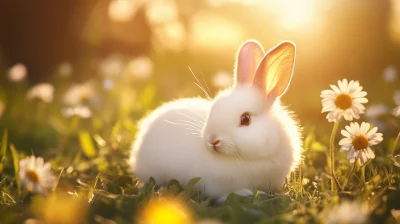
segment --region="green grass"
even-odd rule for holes
[[[256,190],[253,196],[240,196],[232,194],[221,204],[197,191],[191,191],[192,186],[198,179],[194,179],[189,183],[182,183],[172,180],[168,186],[158,187],[152,179],[144,185],[138,183],[127,162],[139,119],[160,104],[165,95],[156,88],[152,79],[146,81],[134,80],[116,80],[114,89],[107,91],[96,85],[96,99],[87,103],[94,113],[88,120],[77,117],[66,118],[59,113],[63,107],[62,98],[71,81],[66,79],[55,81],[56,95],[53,103],[46,104],[38,100],[29,101],[25,99],[27,88],[26,83],[10,83],[6,80],[2,81],[1,96],[6,105],[6,110],[0,120],[1,151],[0,176],[0,223],[21,223],[28,218],[46,219],[46,208],[56,214],[74,217],[75,223],[125,223],[138,223],[142,209],[154,198],[173,197],[182,202],[196,221],[206,219],[217,219],[224,223],[325,223],[336,206],[346,201],[354,201],[364,206],[369,223],[396,223],[391,213],[391,209],[400,209],[400,161],[390,156],[397,134],[397,120],[390,116],[379,118],[389,129],[384,132],[384,141],[374,148],[376,158],[365,165],[365,181],[362,177],[362,167],[351,165],[346,158],[346,154],[338,151],[339,131],[335,140],[336,166],[335,170],[339,181],[344,189],[332,191],[329,163],[329,137],[331,133],[322,131],[332,129],[333,124],[326,121],[310,126],[304,127],[304,143],[303,160],[301,166],[291,175],[280,194],[259,194]],[[42,157],[51,164],[57,184],[53,189],[49,189],[46,196],[27,191],[22,185],[18,176],[19,160],[33,154]],[[339,132],[348,122],[341,122]],[[66,202],[57,204],[57,199]],[[96,80],[99,86],[101,80]]]

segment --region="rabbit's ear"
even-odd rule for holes
[[[264,57],[258,66],[256,72],[254,79],[253,86],[257,87],[263,91],[269,99],[275,101],[277,97],[283,95],[287,89],[291,80],[295,61],[295,44],[290,41],[284,41],[279,44],[270,50]]]
[[[257,66],[261,60],[264,54],[264,51],[261,45],[257,41],[253,40],[248,40],[240,47],[237,56],[235,72],[235,85],[246,85],[250,86],[252,84]]]

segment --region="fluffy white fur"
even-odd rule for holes
[[[288,111],[281,106],[278,98],[270,99],[257,87],[245,85],[238,85],[222,92],[212,101],[199,98],[182,99],[164,104],[142,120],[139,125],[139,130],[131,154],[132,167],[134,172],[141,181],[148,181],[150,177],[154,178],[159,185],[165,185],[172,179],[177,179],[180,183],[185,184],[194,177],[202,177],[196,187],[200,190],[204,190],[207,195],[212,196],[222,197],[234,192],[241,194],[246,194],[255,188],[268,192],[276,192],[282,189],[285,179],[300,161],[301,151],[301,143],[298,125],[291,117]],[[251,113],[251,124],[247,126],[240,126],[240,117],[245,112]],[[208,142],[212,135],[221,141],[217,151],[210,147]]]

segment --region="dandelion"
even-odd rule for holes
[[[80,105],[91,100],[92,99],[94,95],[94,91],[92,86],[91,83],[85,83],[83,84],[76,84],[70,87],[67,91],[64,96],[64,103],[68,105],[75,106]]]
[[[368,216],[368,211],[367,207],[363,205],[356,202],[348,202],[346,201],[337,206],[332,209],[326,217],[326,223],[331,224],[349,223],[354,224],[361,224],[366,223]]]
[[[345,127],[346,130],[342,130],[341,133],[344,137],[339,143],[341,146],[340,152],[349,151],[347,155],[347,159],[349,159],[351,164],[358,160],[360,165],[362,165],[369,160],[375,158],[375,153],[371,150],[370,146],[376,145],[380,143],[383,139],[382,134],[377,132],[378,128],[376,127],[370,129],[370,124],[365,122],[360,125],[353,121],[350,125]]]
[[[215,74],[213,80],[212,78],[212,83],[215,87],[220,88],[224,88],[232,84],[233,80],[232,79],[232,75],[227,72],[223,71],[220,71]]]
[[[132,61],[129,61],[127,66],[128,70],[129,73],[133,76],[140,79],[144,79],[149,77],[153,72],[153,64],[152,60],[148,57],[144,56],[142,56],[131,60]]]
[[[62,62],[64,63],[61,63],[59,67],[59,71],[60,75],[64,77],[68,77],[71,76],[71,75],[73,71],[72,65],[71,64],[67,62]]]
[[[54,86],[50,84],[46,83],[40,83],[42,84],[38,84],[31,88],[27,93],[27,99],[31,100],[36,98],[41,100],[45,102],[45,103],[49,103],[53,101],[54,95]]]
[[[61,112],[63,116],[68,118],[73,116],[77,116],[85,119],[90,118],[92,115],[92,113],[90,109],[86,106],[78,106],[74,107],[70,107],[62,109]]]
[[[160,223],[167,224],[178,224],[193,223],[192,217],[189,211],[183,203],[172,198],[159,198],[161,199],[152,200],[144,209],[141,214],[140,221],[144,223],[152,223],[156,224]]]
[[[21,63],[18,63],[16,64],[10,68],[8,75],[9,79],[13,82],[19,82],[25,79],[27,75],[27,69],[25,65]]]
[[[332,90],[324,90],[321,92],[322,104],[323,106],[322,113],[329,112],[326,118],[327,118],[329,122],[337,122],[343,116],[345,120],[352,121],[353,118],[358,119],[360,114],[363,114],[365,109],[362,103],[366,103],[369,101],[364,97],[368,94],[364,91],[362,91],[363,86],[360,86],[358,81],[352,81],[348,82],[346,78],[341,81],[338,81],[338,86],[331,85]]]
[[[45,163],[42,157],[36,157],[32,155],[32,156],[26,158],[19,161],[19,176],[21,180],[23,185],[27,190],[36,192],[41,194],[45,194],[45,190],[53,187],[55,183],[55,178],[50,173],[51,166],[49,162]]]
[[[393,115],[397,117],[400,116],[400,90],[399,90],[397,91],[396,91],[393,97],[394,100],[397,106],[397,107],[393,109]]]
[[[396,80],[397,76],[397,71],[395,67],[393,66],[388,66],[384,69],[383,73],[383,77],[386,82],[394,82]]]
[[[107,57],[103,59],[100,63],[100,65],[99,69],[101,74],[106,77],[115,77],[121,74],[123,70],[123,60],[121,56],[117,54],[112,54]]]

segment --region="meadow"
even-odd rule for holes
[[[61,65],[52,84],[39,84],[29,88],[25,81],[27,69],[23,64],[16,64],[6,72],[4,76],[1,124],[1,204],[0,215],[2,223],[191,223],[393,223],[400,220],[399,202],[400,192],[398,144],[395,131],[386,130],[382,141],[376,133],[369,141],[375,156],[365,159],[361,154],[350,163],[347,153],[339,152],[339,140],[344,138],[342,129],[350,123],[342,117],[336,122],[325,121],[325,126],[332,126],[332,132],[317,133],[318,126],[304,128],[303,159],[300,166],[290,177],[282,188],[282,194],[261,194],[255,189],[253,196],[239,196],[232,193],[221,205],[197,191],[190,190],[199,179],[195,178],[188,183],[182,183],[172,180],[168,186],[160,187],[152,180],[145,184],[138,182],[127,162],[128,157],[135,134],[137,121],[149,111],[159,105],[156,88],[151,80],[152,69],[144,58],[138,58],[133,64],[140,63],[140,67],[126,65],[124,61],[113,58],[102,65],[110,67],[102,72],[110,72],[119,62],[124,69],[118,79],[107,78],[97,79],[81,84],[70,83],[69,79],[73,72],[71,65]],[[378,125],[381,129],[390,127],[390,122],[399,122],[391,111],[375,107],[367,110],[368,118],[363,112],[355,122],[373,119],[371,127]],[[336,184],[331,172],[331,147],[334,151]],[[356,148],[364,143],[349,141]],[[360,90],[357,98],[365,98]],[[342,88],[345,80],[336,85]],[[351,133],[350,126],[346,129]],[[328,90],[325,94],[333,93]],[[38,147],[47,147],[42,150]]]
[[[8,42],[0,37],[0,223],[42,224],[47,223],[99,223],[104,224],[123,223],[191,223],[195,224],[252,223],[400,223],[400,122],[399,47],[398,12],[390,9],[400,8],[396,1],[370,1],[364,4],[337,2],[324,3],[312,0],[303,0],[290,4],[268,1],[264,4],[256,0],[206,1],[187,2],[170,0],[136,1],[111,0],[83,7],[77,3],[75,7],[91,10],[83,23],[77,12],[74,22],[79,38],[84,46],[71,60],[60,59],[66,48],[45,45],[39,36],[25,36],[35,41],[32,48],[16,47],[17,39]],[[171,100],[187,97],[214,95],[232,85],[236,49],[247,39],[256,39],[267,49],[284,40],[292,40],[297,44],[296,61],[293,77],[288,91],[282,97],[283,104],[293,111],[302,129],[302,163],[286,180],[280,193],[262,192],[255,188],[252,196],[241,196],[231,193],[223,203],[193,188],[200,178],[195,177],[186,184],[172,179],[167,186],[160,186],[152,179],[145,183],[138,181],[128,161],[140,120],[160,105]],[[47,21],[35,28],[45,32],[51,24]],[[45,66],[47,73],[41,73],[40,66]],[[44,56],[36,55],[36,46]],[[37,59],[24,63],[29,56]]]

